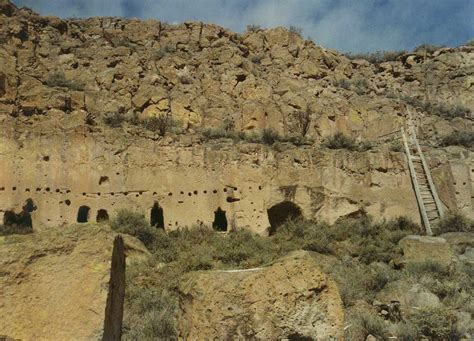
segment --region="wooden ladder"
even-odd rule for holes
[[[407,130],[409,131],[407,133],[403,127],[401,130],[405,151],[408,161],[411,178],[415,192],[419,208],[426,231],[428,235],[432,235],[432,224],[436,223],[443,215],[443,209],[434,184],[431,175],[428,165],[424,157],[416,136],[415,130],[412,123],[411,117],[409,117]]]

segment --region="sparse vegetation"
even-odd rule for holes
[[[129,234],[137,238],[145,244],[145,246],[150,247],[152,246],[155,240],[155,236],[154,231],[150,226],[146,220],[144,215],[126,209],[118,211],[116,218],[112,220],[111,225],[112,229],[118,232],[123,233]]]
[[[273,145],[274,143],[282,140],[282,138],[279,133],[269,128],[265,128],[262,132],[262,142],[267,145]]]
[[[300,111],[296,112],[295,117],[296,115],[296,128],[299,133],[302,137],[305,137],[309,130],[311,122],[311,113],[309,109],[305,111]]]
[[[470,131],[455,131],[450,134],[442,138],[441,143],[442,146],[450,146],[452,145],[463,146],[467,148],[474,148],[474,132]]]
[[[426,52],[431,54],[440,49],[445,47],[444,45],[426,44],[422,44],[418,46],[412,51],[417,52],[421,52],[426,51]]]
[[[165,57],[167,54],[176,52],[176,47],[172,45],[168,44],[159,48],[158,50],[153,51],[152,55],[152,59],[155,61],[157,61]]]
[[[436,232],[439,234],[449,232],[470,232],[474,231],[474,221],[470,220],[465,216],[458,212],[448,212],[439,222],[437,226]]]
[[[148,130],[158,133],[160,136],[164,136],[172,127],[176,125],[176,123],[172,118],[170,114],[160,114],[160,115],[152,117],[146,119],[141,122],[143,126],[144,127]]]
[[[394,152],[402,152],[403,150],[403,146],[400,140],[394,140],[390,145],[390,150]]]
[[[249,32],[257,32],[261,30],[261,26],[259,25],[254,24],[250,24],[246,26],[246,31]]]
[[[395,61],[408,52],[404,50],[399,51],[380,51],[364,53],[360,53],[352,54],[353,53],[346,54],[346,57],[353,60],[358,59],[363,59],[368,61],[373,64],[379,64],[383,62]]]
[[[122,126],[122,125],[126,120],[126,118],[123,113],[115,112],[114,113],[110,113],[106,114],[103,118],[103,122],[107,125],[113,128],[117,128]]]
[[[390,91],[387,91],[386,96],[389,98],[399,99],[407,104],[412,106],[418,108],[435,115],[448,119],[459,117],[466,118],[470,117],[472,113],[469,109],[459,104],[451,104],[432,102],[433,101],[428,102],[418,99],[418,98],[405,95],[398,95]]]
[[[207,128],[201,130],[201,134],[208,140],[225,138],[234,140],[235,142],[242,141],[265,144],[271,146],[278,142],[289,142],[296,146],[307,145],[313,144],[312,140],[299,134],[281,135],[277,132],[269,128],[264,129],[262,132],[253,131],[245,132],[243,131],[237,132],[232,129],[226,129],[225,125],[217,128]]]
[[[439,340],[443,339],[448,340],[457,340],[460,338],[456,338],[456,325],[455,327],[456,317],[454,312],[447,308],[440,307],[438,308],[432,307],[434,308],[421,308],[415,312],[411,319],[417,330],[419,335],[424,335]]]
[[[295,26],[290,26],[289,28],[289,32],[298,36],[301,38],[302,36],[302,32],[303,32],[302,28]]]
[[[333,83],[334,86],[348,90],[352,90],[351,89],[359,95],[361,95],[366,94],[369,88],[369,82],[364,78],[358,78],[351,80],[344,78],[340,78],[342,79],[335,80]]]
[[[356,142],[353,138],[346,135],[342,133],[337,133],[332,136],[328,138],[324,145],[326,147],[330,149],[344,149],[352,151],[365,151],[370,150],[373,146],[371,142],[367,141]]]
[[[73,80],[68,80],[65,75],[62,71],[58,71],[52,73],[48,75],[48,77],[45,82],[47,86],[54,87],[64,87],[70,89],[70,90],[83,91],[85,87],[85,85],[79,82],[71,81]]]
[[[425,279],[433,273],[434,278],[446,281],[447,276],[460,276],[434,265],[425,264],[408,268],[402,271],[390,267],[391,261],[401,255],[397,242],[406,235],[420,232],[420,226],[403,217],[388,221],[376,222],[369,216],[341,221],[333,225],[303,220],[290,221],[278,228],[272,237],[261,237],[245,230],[232,231],[225,235],[217,234],[209,227],[202,226],[189,229],[185,228],[167,233],[160,229],[151,229],[142,216],[129,212],[124,212],[112,223],[116,230],[130,233],[144,239],[153,256],[149,263],[133,265],[127,276],[127,293],[124,335],[124,339],[169,338],[176,334],[175,318],[178,299],[176,289],[181,277],[186,273],[194,270],[249,268],[265,265],[293,250],[303,249],[331,255],[335,263],[320,263],[325,272],[331,273],[339,284],[344,304],[349,311],[353,325],[350,330],[355,333],[371,334],[381,338],[386,337],[386,325],[382,317],[359,312],[357,303],[361,300],[371,303],[378,291],[384,288],[386,284],[401,278],[411,278],[415,275]],[[414,321],[417,330],[424,330],[426,324],[422,315],[419,320]],[[465,290],[468,281],[462,280],[460,291]],[[455,273],[463,274],[458,268]]]
[[[325,144],[326,147],[330,149],[340,149],[355,150],[357,149],[357,145],[354,139],[345,135],[346,134],[340,133],[336,133],[336,134],[330,137]]]
[[[9,235],[20,234],[19,235],[32,233],[33,231],[32,227],[30,226],[18,224],[13,224],[9,225],[0,225],[0,236],[5,236]]]

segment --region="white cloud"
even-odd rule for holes
[[[456,45],[474,37],[474,1],[468,0],[288,0],[95,0],[14,0],[17,4],[26,5],[43,14],[54,14],[62,17],[107,16],[138,16],[144,18],[155,18],[171,22],[180,22],[186,20],[196,20],[215,23],[242,32],[248,24],[257,24],[267,27],[294,25],[303,28],[303,35],[312,37],[317,44],[346,51],[363,51],[385,49],[410,49],[421,43],[431,43]]]

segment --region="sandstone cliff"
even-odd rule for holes
[[[1,0],[0,11],[0,167],[9,171],[0,173],[0,215],[7,210],[19,211],[29,197],[38,207],[32,214],[34,229],[77,222],[82,207],[86,221],[111,216],[122,206],[148,212],[156,202],[162,210],[165,228],[213,222],[218,212],[224,212],[228,228],[245,227],[262,234],[268,233],[271,218],[266,211],[283,202],[292,201],[307,218],[320,217],[330,221],[365,210],[372,214],[388,217],[403,215],[419,220],[416,203],[403,153],[390,151],[392,142],[385,143],[381,136],[400,129],[406,122],[406,106],[412,109],[444,207],[473,215],[473,152],[455,146],[444,150],[438,148],[439,138],[454,131],[472,131],[474,47],[470,46],[408,53],[393,61],[372,64],[365,60],[351,60],[335,51],[322,48],[283,28],[252,31],[239,35],[214,25],[192,22],[174,25],[152,20],[144,21],[117,18],[63,19],[40,16],[27,9],[19,9],[6,0]],[[289,137],[303,138],[304,147],[296,147],[290,143],[274,144],[272,148],[248,140],[208,139],[203,132],[206,128],[251,134],[268,129]],[[337,132],[342,132],[360,141],[371,141],[374,147],[366,152],[330,151],[320,143]],[[175,127],[162,136],[142,125],[149,117],[170,117]]]

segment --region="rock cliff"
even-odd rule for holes
[[[20,211],[27,199],[33,199],[37,209],[32,213],[34,229],[110,217],[121,207],[132,207],[150,214],[155,203],[160,207],[166,230],[186,225],[215,223],[218,215],[224,212],[226,229],[243,227],[267,234],[273,218],[267,214],[276,205],[291,201],[306,218],[320,217],[332,222],[342,216],[353,216],[364,210],[378,216],[407,215],[419,221],[416,203],[404,157],[383,136],[398,130],[405,124],[407,108],[411,108],[445,209],[458,209],[472,216],[473,168],[472,151],[456,147],[438,149],[439,138],[454,131],[472,131],[474,46],[465,46],[402,54],[395,60],[375,64],[359,59],[350,59],[336,51],[325,49],[283,28],[257,29],[239,35],[214,25],[195,22],[172,25],[158,21],[115,18],[63,19],[40,16],[28,9],[19,9],[6,0],[1,0],[0,8],[0,167],[9,171],[0,173],[0,215],[9,210]],[[372,141],[373,149],[365,152],[334,151],[324,148],[322,143],[338,131],[362,142]],[[302,143],[277,143],[270,147],[246,137],[270,130]],[[164,134],[148,127],[146,121],[153,117],[166,117],[170,126]],[[240,138],[209,140],[209,128]]]

